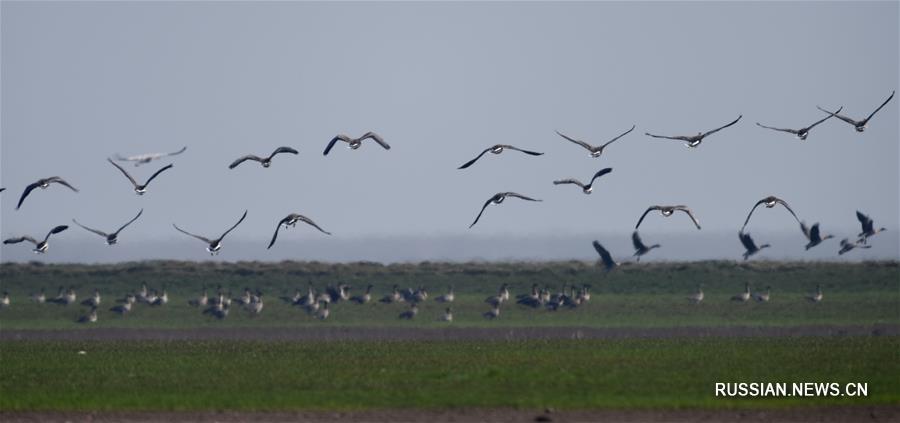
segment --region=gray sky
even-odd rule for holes
[[[658,259],[736,257],[742,252],[736,234],[754,201],[772,193],[786,199],[802,218],[841,238],[859,232],[854,210],[861,209],[890,230],[873,240],[874,249],[849,254],[856,258],[898,258],[899,135],[897,98],[876,115],[863,135],[835,118],[814,129],[807,141],[756,127],[753,122],[799,129],[823,116],[814,106],[839,107],[856,119],[867,115],[898,87],[898,2],[712,3],[399,3],[3,2],[0,174],[0,235],[41,234],[72,219],[111,231],[144,207],[144,216],[121,235],[121,245],[107,249],[100,238],[75,227],[60,235],[43,261],[103,261],[148,258],[205,259],[204,245],[171,229],[173,222],[193,232],[216,237],[249,208],[248,218],[227,240],[220,259],[411,260],[415,259],[594,258],[589,240],[597,238],[616,247],[616,256],[630,256],[629,234],[641,213],[650,204],[688,204],[704,226],[698,233],[684,216],[648,216],[640,231],[646,240],[665,239],[665,246],[651,255]],[[836,258],[837,239],[806,254],[798,226],[783,209],[756,213],[749,229],[762,243],[774,239],[768,258]],[[111,155],[173,151],[187,145],[187,152],[174,158],[175,168],[156,179],[145,197],[135,197],[128,182],[104,159]],[[302,212],[336,235],[329,238],[306,227],[282,233],[274,250],[264,250],[277,221],[290,212]],[[322,157],[327,141],[341,131],[357,137],[372,129],[394,147],[387,152],[370,143],[353,152],[341,147]],[[692,134],[719,126],[743,114],[741,122],[689,150],[678,142],[651,139],[643,133]],[[282,144],[300,149],[300,156],[278,156],[269,170],[250,162],[230,171],[226,165],[245,153],[266,154]],[[554,129],[599,145],[634,124],[638,127],[596,159],[554,134]],[[27,183],[59,174],[82,190],[77,195],[60,186],[33,193],[18,212],[14,205]],[[466,229],[486,199],[499,191],[515,191],[545,200],[539,204],[512,200],[488,209],[474,229]],[[607,165],[614,168],[588,197],[572,186],[553,186],[552,179],[585,178]],[[464,172],[455,168],[497,142],[547,153],[537,158],[513,152],[487,156]],[[0,248],[3,261],[35,258],[24,245]],[[167,161],[127,169],[143,180]]]

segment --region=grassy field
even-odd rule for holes
[[[900,396],[900,337],[874,338],[800,338],[789,340],[746,338],[588,341],[462,342],[365,342],[290,343],[268,342],[14,342],[0,344],[3,367],[0,380],[0,409],[7,411],[24,410],[344,410],[379,408],[511,407],[573,409],[598,408],[766,408],[802,405],[899,404]],[[868,397],[715,398],[714,382],[868,382]]]
[[[433,298],[445,291],[448,285],[454,285],[458,298],[453,304],[456,326],[575,326],[598,327],[745,326],[900,324],[900,269],[897,262],[833,263],[712,262],[627,265],[607,275],[591,263],[575,262],[537,263],[426,263],[383,266],[375,263],[331,264],[302,262],[252,263],[141,262],[112,265],[62,265],[6,264],[0,266],[0,285],[12,295],[13,306],[0,310],[0,329],[80,329],[98,327],[197,328],[210,327],[300,327],[312,325],[358,326],[445,326],[436,320],[445,306],[428,300],[415,321],[399,322],[397,316],[408,307],[403,304],[334,304],[331,317],[323,323],[278,299],[310,284],[321,290],[328,284],[348,283],[354,286],[353,295],[373,283],[373,298],[381,298],[395,283],[401,287],[427,287]],[[514,295],[528,292],[533,283],[558,289],[564,284],[592,285],[592,302],[575,309],[552,312],[508,304],[503,307],[500,320],[488,321],[481,316],[489,307],[482,301],[506,282]],[[207,316],[186,303],[207,285],[212,295],[219,284],[236,296],[246,287],[264,292],[266,304],[262,314],[255,317],[237,308],[222,322]],[[48,296],[55,295],[57,286],[74,286],[82,300],[98,287],[104,297],[98,324],[81,325],[74,322],[86,312],[86,307],[31,304],[27,296],[45,286]],[[122,318],[108,311],[115,299],[137,290],[143,282],[156,289],[166,288],[171,301],[164,307],[137,306],[131,314]],[[742,290],[745,282],[751,283],[754,291],[772,286],[772,300],[768,303],[734,304],[727,299]],[[816,305],[803,299],[818,283],[822,284],[826,300]],[[707,297],[701,305],[690,304],[685,297],[696,290],[701,284]]]

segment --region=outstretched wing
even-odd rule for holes
[[[699,231],[701,227],[698,221],[695,217],[691,210],[685,206],[677,206],[676,205],[675,210],[679,210],[685,212],[691,219]]]
[[[306,217],[301,215],[302,216],[298,216],[299,220],[300,220],[309,225],[319,230],[319,231],[328,235],[333,235],[329,232],[324,230],[320,227],[313,221],[310,219]]]
[[[162,168],[157,171],[146,181],[144,185],[146,186],[147,185],[161,173],[173,167],[175,165],[171,164],[170,164]]]
[[[78,193],[78,189],[69,184],[69,183],[60,177],[56,176],[53,176],[47,179],[48,184],[49,183],[57,183],[67,187],[73,191]]]
[[[38,181],[27,186],[20,197],[16,209],[18,210],[21,206],[23,204],[24,200],[33,190],[41,185],[40,181]]]
[[[382,147],[387,150],[391,148],[379,135],[374,132],[369,131],[358,140],[362,141],[366,139],[371,139],[378,143]]]
[[[660,206],[651,206],[642,214],[637,223],[635,227],[635,230],[637,230],[647,214],[651,211],[656,210],[661,210]]]
[[[198,239],[207,243],[211,243],[213,242],[209,239],[198,235],[193,234],[182,229],[173,224],[173,227],[180,232]]]
[[[290,147],[284,146],[276,148],[270,155],[269,157],[270,161],[275,155],[282,153],[288,153],[296,155],[299,153],[296,149]]]
[[[469,228],[472,228],[479,220],[487,206],[492,202],[494,197],[493,196],[485,202],[482,208],[476,218],[473,222],[474,223],[470,224]]]
[[[821,111],[829,114],[833,114],[835,117],[848,123],[855,126],[859,123],[851,118],[835,113],[837,112],[832,112],[821,107],[817,105],[817,109]]]
[[[690,141],[692,140],[688,137],[684,136],[668,136],[656,135],[648,133],[645,133],[645,135],[655,138],[667,139],[683,141]]]
[[[472,165],[473,164],[478,160],[486,153],[492,149],[490,148],[486,148],[488,149],[483,150],[479,155],[457,168],[460,169],[465,169]]]
[[[48,240],[51,235],[59,233],[68,229],[68,225],[59,225],[50,230],[47,234],[44,239],[45,243]]]
[[[633,246],[635,250],[644,250],[646,247],[641,238],[637,230],[635,230],[632,235],[632,240]]]
[[[819,227],[819,223],[816,223],[811,227],[810,232],[810,238],[813,239],[821,239]]]
[[[339,141],[343,141],[349,143],[351,142],[351,139],[346,135],[342,134],[338,134],[329,142],[324,151],[323,154],[327,156],[338,140]]]
[[[245,210],[245,211],[240,219],[230,228],[221,235],[218,239],[220,241],[229,233],[233,230],[246,218],[247,214],[247,210]]]
[[[121,172],[135,187],[138,185],[134,178],[123,168],[119,165],[110,159],[106,159]]]
[[[614,268],[616,264],[608,250],[605,249],[599,242],[595,240],[592,244],[595,249],[600,256],[607,270]]]
[[[74,219],[71,220],[77,225],[88,231],[96,234],[105,238],[109,235],[108,234],[102,231],[88,227],[78,222]]]
[[[142,208],[137,215],[132,219],[120,227],[115,233],[117,234],[139,218],[142,214],[143,210]]]
[[[535,156],[543,155],[545,153],[531,151],[522,149],[511,145],[506,145],[503,147],[512,150],[523,152],[523,153]]]
[[[614,142],[633,131],[636,127],[636,125],[633,125],[631,129],[628,130],[604,144],[603,145],[604,148],[610,144]]]
[[[187,148],[186,146],[181,149],[177,151],[171,153],[167,153],[163,155],[165,156],[172,156],[177,155],[182,153],[187,150],[185,149]]]
[[[569,179],[557,180],[553,181],[554,185],[567,184],[574,184],[584,189],[585,185],[580,181],[576,179],[570,178]]]
[[[756,248],[755,243],[749,234],[746,234],[742,232],[739,232],[739,237],[742,244],[747,251],[754,251]]]
[[[281,227],[288,219],[289,218],[285,218],[280,221],[277,225],[276,229],[270,242],[267,248],[267,249],[271,249],[271,248],[274,244],[277,238],[277,236]]]
[[[866,121],[870,120],[878,111],[879,111],[892,99],[896,91],[892,91],[892,94],[874,111],[864,120]]]
[[[810,228],[806,226],[805,222],[800,221],[800,224],[801,230],[805,236],[808,240],[811,240],[811,232]]]
[[[259,162],[262,162],[262,158],[259,157],[255,155],[246,155],[237,159],[229,165],[229,169],[233,169],[242,163],[247,160],[251,160]]]
[[[593,146],[583,141],[572,138],[563,134],[558,131],[555,131],[558,135],[569,141],[579,145],[590,151],[591,151],[595,150]]]
[[[9,238],[3,241],[4,244],[12,244],[19,243],[24,241],[28,241],[36,245],[39,243],[36,240],[29,236],[20,236],[22,237],[10,238]]]
[[[780,128],[763,125],[758,122],[757,121],[756,125],[767,129],[784,132],[793,134],[797,134],[800,132],[797,130],[784,128]]]
[[[514,197],[530,201],[535,201],[539,202],[543,200],[536,199],[529,197],[513,192],[507,192],[506,191],[505,196],[510,197]]]
[[[723,129],[727,128],[736,124],[742,117],[742,115],[739,115],[739,117],[733,121],[725,125],[702,134],[702,138],[710,135]]]
[[[761,199],[763,200],[758,201],[752,208],[747,217],[745,220],[745,222],[742,227],[741,230],[742,234],[746,227],[752,215],[755,210],[759,205],[764,204],[766,199]]]
[[[863,232],[869,232],[874,226],[874,221],[868,216],[864,214],[857,210],[856,215],[858,219],[861,224]]]
[[[792,215],[796,219],[799,224],[800,220],[793,210],[790,207],[785,201],[780,199],[776,199],[776,203],[783,205]]]
[[[594,174],[591,180],[591,185],[598,178],[606,174],[610,173],[613,169],[611,168],[605,168],[600,170]]]
[[[814,123],[806,128],[808,130],[807,131],[827,120],[833,117],[842,110],[841,106],[838,110],[819,120]]]

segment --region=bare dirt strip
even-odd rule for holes
[[[547,327],[499,328],[418,328],[386,327],[316,327],[294,328],[227,328],[159,329],[98,328],[71,330],[0,330],[0,341],[25,340],[64,340],[68,341],[105,340],[237,340],[260,341],[331,341],[436,340],[543,340],[576,339],[744,337],[853,336],[900,336],[900,325],[879,325],[827,326],[743,327],[610,328]]]
[[[506,409],[403,410],[379,410],[352,412],[112,412],[86,413],[46,412],[0,412],[0,420],[5,423],[26,422],[190,422],[196,421],[225,422],[425,422],[433,423],[448,422],[596,422],[604,421],[625,422],[858,422],[895,422],[900,420],[900,406],[849,406],[845,407],[799,407],[775,410],[610,410],[588,411],[537,411]]]

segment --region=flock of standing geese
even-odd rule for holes
[[[752,216],[761,204],[770,209],[780,205],[797,221],[807,242],[805,249],[816,247],[834,236],[821,233],[819,222],[809,226],[801,220],[785,200],[773,195],[757,201],[750,210],[738,234],[744,248],[743,259],[748,259],[770,244],[758,245],[746,230]],[[328,318],[328,303],[345,300],[363,304],[370,300],[371,285],[363,296],[349,297],[349,286],[342,285],[317,295],[311,286],[305,296],[299,292],[290,300],[291,304],[302,306],[319,319]],[[530,294],[524,294],[517,299],[520,304],[556,308],[564,305],[574,307],[591,298],[588,287],[555,293],[535,287]],[[141,184],[124,168],[115,161],[130,162],[137,166],[185,153],[185,147],[178,151],[125,157],[117,155],[106,160],[129,181],[136,195],[146,194],[150,183],[175,165],[169,164],[157,170]],[[832,111],[816,106],[825,116],[807,126],[797,129],[776,127],[755,123],[761,128],[795,135],[799,140],[806,140],[813,128],[832,118],[836,118],[853,126],[857,132],[864,132],[870,121],[894,96],[894,92],[866,118],[856,120],[840,114],[842,107]],[[638,231],[641,224],[650,213],[656,211],[666,218],[680,212],[688,216],[698,231],[701,226],[693,211],[687,205],[651,205],[637,220],[632,237],[636,260],[658,248],[659,244],[645,245]],[[866,241],[886,228],[875,228],[873,219],[858,210],[856,215],[862,230],[854,239],[847,237],[840,241],[840,255],[857,248],[871,248]],[[381,302],[408,302],[412,306],[399,317],[411,320],[418,312],[417,304],[428,297],[424,289],[401,291],[395,286],[393,292]],[[368,132],[357,138],[340,133],[330,140],[322,154],[327,156],[338,142],[346,143],[350,150],[359,149],[364,141],[370,140],[388,151],[392,147],[374,132]],[[220,318],[227,316],[231,299],[220,289],[216,296],[210,297],[205,293],[191,304],[208,307],[204,312]],[[672,136],[644,133],[650,138],[682,141],[689,148],[698,148],[707,137],[737,124],[743,117],[739,116],[731,122],[708,131],[686,136]],[[145,302],[152,305],[162,305],[169,301],[166,294],[149,293],[145,285],[139,294],[131,294],[112,310],[122,314],[127,313],[135,302]],[[35,254],[48,252],[50,237],[68,229],[67,225],[54,226],[42,239],[25,235],[4,239],[3,244],[32,243]],[[216,238],[205,237],[190,232],[173,223],[174,229],[183,234],[204,242],[209,253],[214,256],[221,251],[223,239],[246,219],[246,209],[237,222]],[[292,212],[278,222],[267,248],[274,246],[280,230],[294,227],[301,222],[327,235],[332,235],[308,217]],[[58,175],[40,179],[24,188],[16,206],[17,211],[37,188],[46,189],[55,183],[78,193],[77,188]],[[298,155],[297,149],[284,146],[276,149],[267,156],[246,155],[236,159],[227,168],[233,169],[249,161],[256,161],[264,168],[270,167],[276,155]],[[592,158],[600,157],[608,146],[636,130],[634,124],[630,129],[601,145],[594,145],[556,131],[560,137],[586,149]],[[490,197],[483,205],[469,228],[475,227],[489,206],[502,204],[508,197],[537,203],[541,200],[514,192],[500,192]],[[497,155],[507,151],[516,151],[533,157],[544,154],[505,144],[498,144],[487,148],[457,169],[468,169],[488,153]],[[112,233],[92,228],[73,219],[74,224],[105,239],[107,245],[116,245],[120,232],[142,217],[143,209]],[[552,181],[554,185],[576,185],[585,194],[591,194],[595,183],[614,169],[607,167],[595,172],[587,183],[573,178]],[[262,312],[262,293],[248,290],[237,301],[254,313]],[[504,285],[498,294],[487,299],[493,308],[483,315],[487,318],[498,318],[500,304],[509,299],[508,287]],[[597,240],[593,244],[607,272],[619,266],[608,250]],[[75,301],[75,291],[61,289],[58,297],[46,301],[43,292],[32,299],[39,302],[49,301],[67,304]],[[84,317],[83,321],[96,322],[96,309],[100,301],[99,291],[83,303],[93,307],[91,314]],[[454,295],[451,287],[448,293],[438,298],[439,302],[453,302]],[[732,299],[746,302],[750,297],[749,285],[745,291]],[[820,286],[808,299],[818,302],[822,297]],[[698,292],[690,298],[696,302],[703,301],[703,292],[698,286]],[[5,294],[0,300],[0,306],[9,306],[9,295]],[[452,321],[452,311],[448,308],[441,320]],[[756,295],[759,301],[767,301],[769,296],[768,292]]]

